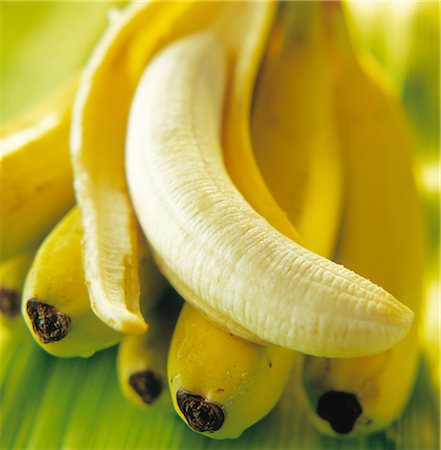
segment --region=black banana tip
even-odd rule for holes
[[[138,395],[144,403],[149,404],[153,403],[160,395],[162,391],[163,385],[162,379],[159,375],[154,372],[149,370],[134,372],[129,378],[129,384],[134,390]]]
[[[182,389],[179,389],[176,394],[177,403],[181,411],[186,419],[189,426],[194,430],[200,432],[214,432],[220,429],[224,423],[225,417],[223,410],[220,406],[203,398],[201,396],[192,394]]]
[[[26,311],[31,321],[34,332],[38,335],[41,343],[51,343],[61,340],[66,337],[70,329],[70,317],[53,306],[40,302],[35,298],[31,298],[26,305]]]
[[[7,287],[0,287],[0,311],[4,316],[12,318],[18,315],[20,310],[21,293],[17,291],[12,289],[8,289]]]
[[[346,434],[352,431],[356,421],[363,411],[357,398],[354,394],[338,391],[328,391],[320,396],[318,402],[316,411],[319,416],[330,423],[331,426],[334,431],[340,434]]]

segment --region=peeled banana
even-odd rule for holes
[[[84,275],[81,257],[81,246],[82,232],[78,208],[74,208],[62,220],[47,237],[38,250],[26,279],[23,294],[22,313],[29,330],[37,343],[48,352],[56,356],[65,357],[72,357],[76,356],[89,357],[99,350],[113,345],[121,340],[122,335],[114,331],[98,319],[91,310]]]
[[[186,303],[176,325],[169,354],[168,374],[169,384],[175,409],[192,430],[216,439],[237,438],[243,431],[266,415],[276,404],[283,390],[296,355],[290,351],[279,347],[258,345],[236,336],[217,325],[188,303]],[[255,32],[244,47],[237,52],[234,67],[231,97],[227,101],[242,123],[242,145],[235,143],[236,155],[242,162],[241,171],[231,165],[233,179],[253,193],[256,208],[266,212],[278,225],[282,219],[294,230],[272,200],[251,155],[246,132],[249,119],[239,104],[250,102],[243,95],[251,95],[251,90],[244,86],[240,89],[237,84],[253,84],[257,69],[257,62],[261,57],[264,41],[273,13],[272,9],[261,4],[249,3],[249,25]],[[226,164],[230,162],[232,152],[225,152]],[[234,49],[238,42],[242,42],[239,34],[236,42],[230,42]],[[228,126],[237,126],[238,122],[232,121]],[[274,210],[279,213],[271,215]]]
[[[327,29],[327,51],[334,74],[336,109],[340,137],[347,167],[348,181],[343,230],[336,257],[340,262],[384,287],[399,298],[415,312],[419,314],[422,292],[424,245],[422,213],[412,174],[411,155],[412,147],[410,135],[401,107],[388,91],[370,65],[360,63],[347,37],[341,11],[335,4],[333,8],[325,7],[324,22]],[[395,347],[385,352],[362,358],[334,359],[306,357],[303,373],[303,383],[314,422],[322,433],[332,435],[360,435],[374,432],[387,426],[402,412],[411,392],[418,366],[419,349],[417,324],[414,324],[408,336]]]
[[[271,410],[279,398],[286,382],[293,362],[299,363],[302,356],[275,346],[263,346],[252,343],[231,334],[227,330],[220,328],[187,303],[184,307],[177,324],[169,354],[169,382],[175,409],[193,430],[218,439],[236,437]],[[304,30],[301,40],[297,33],[295,41],[284,27],[280,32],[284,39],[277,56],[267,55],[255,94],[253,117],[258,114],[262,119],[267,112],[268,102],[261,101],[269,87],[274,86],[289,92],[297,72],[310,70],[317,76],[307,78],[313,87],[317,78],[322,82],[326,74],[323,58],[317,52],[316,31]],[[309,222],[318,237],[311,244],[330,255],[335,243],[340,217],[340,200],[342,196],[341,159],[337,148],[332,148],[332,139],[328,144],[334,157],[331,167],[336,167],[332,174],[337,178],[335,183],[327,187],[327,205],[322,205],[316,201],[299,208],[298,201],[289,205],[291,209],[297,208],[304,213],[316,218],[316,223]],[[307,107],[301,102],[286,102],[282,96],[269,98],[274,113],[286,116],[286,121],[291,121],[290,128],[262,120],[256,139],[267,143],[266,148],[261,147],[259,151],[270,154],[274,151],[270,136],[283,134],[282,140],[296,134],[297,123],[295,119]],[[245,186],[254,193],[264,184],[260,178],[254,191],[252,185],[260,175],[255,169],[255,161],[244,155],[248,146],[236,144],[236,158],[243,162],[238,168],[231,161],[232,152],[225,152],[225,161],[233,181],[239,186]],[[288,158],[294,150],[286,146],[279,150],[284,151],[294,175],[290,177],[267,179],[271,188],[273,183],[284,183],[289,189],[296,183],[295,176],[303,172],[310,177],[312,172],[320,172],[319,158],[314,159],[314,164],[303,163],[300,167]],[[267,197],[250,196],[250,205],[260,211],[271,224],[284,230],[279,221],[283,214],[271,215],[275,208],[268,208]],[[310,97],[318,96],[315,105],[318,110],[331,111],[331,104],[326,110],[322,94],[332,91],[329,83],[320,91],[312,91]],[[245,64],[239,62],[258,54],[249,47],[238,54],[235,70],[244,70]],[[248,92],[245,88],[232,87],[228,101],[232,109],[243,99],[235,97],[240,92]],[[305,11],[299,11],[309,23],[317,24],[317,13],[305,18]],[[321,125],[312,112],[308,122],[316,125],[319,131]],[[284,10],[275,26],[285,25],[286,14]],[[253,82],[252,76],[235,79],[236,83]],[[329,135],[334,131],[331,120],[327,129]],[[323,153],[317,144],[314,149],[318,154]],[[313,186],[307,185],[313,193],[318,194]],[[271,80],[265,77],[268,71],[272,73]],[[321,227],[324,219],[329,228]],[[300,8],[294,2],[289,8]],[[245,116],[241,119],[247,124],[249,119]],[[272,37],[269,44],[270,52],[273,45]],[[306,47],[308,56],[300,51]],[[269,364],[274,358],[278,364]],[[248,65],[248,70],[252,71],[254,66]],[[257,36],[255,46],[260,45]],[[308,57],[311,50],[314,56]],[[296,45],[299,52],[294,52]],[[288,57],[293,57],[292,64]],[[292,69],[295,63],[296,71]]]
[[[39,244],[54,225],[74,204],[71,166],[68,140],[72,103],[77,81],[69,82],[50,98],[34,109],[20,117],[2,126],[0,140],[0,260],[5,260],[20,254]]]
[[[221,42],[211,33],[205,32],[182,39],[160,53],[149,65],[138,86],[131,109],[128,127],[126,164],[131,197],[142,227],[151,245],[155,259],[160,269],[183,296],[224,327],[235,323],[240,327],[233,330],[240,335],[240,329],[271,343],[312,354],[331,356],[351,356],[369,354],[388,348],[401,340],[407,332],[413,319],[413,313],[381,288],[356,274],[309,251],[280,234],[249,206],[233,185],[225,170],[219,139],[222,101],[225,82],[225,57]]]

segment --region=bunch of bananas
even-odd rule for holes
[[[216,439],[235,438],[267,414],[278,402],[293,369],[298,375],[305,401],[319,431],[332,435],[367,434],[387,426],[402,412],[412,388],[418,364],[417,320],[422,296],[424,249],[422,213],[412,175],[411,140],[402,109],[375,68],[358,56],[349,39],[340,3],[332,2],[136,2],[110,16],[112,21],[83,72],[46,103],[1,130],[1,315],[3,326],[21,334],[21,316],[35,340],[50,354],[61,357],[86,357],[119,343],[117,370],[123,394],[135,404],[151,407],[167,398],[164,387],[168,382],[175,411],[194,431]],[[168,282],[185,301],[178,318],[177,301],[166,302]]]

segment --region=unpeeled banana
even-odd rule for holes
[[[212,322],[186,303],[176,325],[169,354],[168,374],[175,410],[193,430],[217,439],[236,438],[248,427],[259,420],[269,412],[280,397],[288,377],[295,353],[277,346],[264,346],[250,342],[235,336]]]
[[[189,301],[194,303],[211,318],[239,335],[241,330],[273,344],[317,355],[336,356],[366,355],[389,348],[405,336],[413,319],[413,313],[384,290],[358,275],[309,251],[280,234],[249,206],[233,185],[225,170],[220,143],[221,106],[225,84],[225,57],[222,45],[213,33],[205,32],[177,41],[150,63],[140,82],[133,101],[128,127],[126,164],[131,197],[142,227],[151,245],[156,262],[173,286]]]
[[[336,5],[324,6],[324,23],[327,29],[327,52],[333,69],[337,116],[341,141],[347,167],[348,180],[346,204],[342,234],[336,257],[342,263],[385,287],[418,314],[422,295],[424,240],[422,213],[412,174],[410,133],[399,105],[370,66],[360,63],[350,44],[341,10]],[[411,392],[418,366],[419,356],[418,330],[416,322],[405,339],[389,351],[362,358],[345,359],[305,358],[303,382],[313,419],[320,432],[331,435],[360,435],[374,432],[387,426],[402,412]]]
[[[280,18],[271,36],[263,65],[260,70],[253,106],[251,120],[252,143],[259,168],[278,205],[301,236],[300,242],[295,236],[287,235],[312,251],[328,258],[332,257],[340,224],[344,184],[344,173],[333,111],[332,89],[330,75],[323,53],[322,38],[319,16],[319,6],[317,2],[286,2],[281,5]],[[273,226],[277,227],[268,215],[262,214]]]
[[[142,335],[131,335],[124,337],[118,348],[117,365],[117,372],[119,384],[123,395],[131,402],[139,406],[157,404],[160,399],[168,398],[166,391],[167,372],[166,367],[167,355],[174,323],[170,323],[170,320],[160,319],[151,315],[151,320],[148,331]]]
[[[73,208],[53,230],[44,241],[38,250],[26,279],[23,294],[22,313],[29,330],[36,341],[48,352],[56,356],[65,357],[81,356],[89,357],[99,350],[113,345],[121,340],[122,335],[114,331],[98,319],[91,310],[84,275],[81,257],[81,246],[82,232],[78,208]]]
[[[1,127],[0,147],[1,151],[0,162],[0,260],[5,260],[24,252],[39,244],[54,225],[74,204],[72,177],[68,139],[72,102],[77,82],[76,78],[64,86],[50,98],[37,107]]]

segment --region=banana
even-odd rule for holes
[[[20,314],[21,306],[22,289],[24,284],[25,278],[34,257],[35,251],[29,251],[12,258],[0,264],[0,323],[3,328],[14,334],[18,333],[22,328],[22,319]]]
[[[279,347],[258,345],[235,336],[220,328],[187,303],[178,321],[169,354],[169,382],[175,409],[192,429],[213,438],[234,438],[269,412],[279,399],[293,363],[299,365],[302,356]],[[275,26],[276,32],[270,37],[269,48],[256,90],[252,119],[259,117],[260,127],[255,126],[252,141],[267,142],[267,147],[260,146],[259,151],[270,153],[283,150],[292,169],[291,176],[283,179],[286,186],[296,185],[296,175],[303,176],[303,170],[312,178],[322,171],[320,161],[326,153],[320,149],[319,143],[325,142],[330,148],[332,174],[336,179],[327,189],[327,206],[315,200],[311,194],[305,197],[311,201],[303,208],[298,208],[299,199],[287,206],[317,219],[313,229],[319,237],[311,243],[326,256],[330,256],[335,243],[340,217],[342,190],[341,162],[336,144],[335,134],[332,119],[325,130],[330,139],[317,142],[310,148],[322,157],[315,157],[312,164],[289,158],[294,149],[286,145],[281,149],[274,149],[272,137],[283,136],[287,141],[298,133],[305,124],[316,125],[317,131],[321,131],[322,125],[313,112],[301,125],[295,119],[310,103],[319,111],[331,112],[331,103],[326,107],[331,85],[325,82],[326,67],[317,45],[317,8],[293,3],[282,8],[280,17]],[[243,161],[239,169],[229,160],[233,153],[225,151],[225,163],[234,182],[239,186],[247,186],[247,192],[255,192],[251,185],[259,175],[247,154],[249,146],[236,144],[236,159]],[[276,228],[282,228],[280,218],[287,220],[284,214],[271,215],[275,208],[268,208],[268,197],[253,197],[248,202]],[[309,101],[286,101],[286,96],[268,96],[268,90],[279,89],[286,92],[301,83],[302,88],[310,92]],[[257,53],[249,47],[238,54],[235,70],[248,70],[256,75],[256,65],[242,63],[257,57]],[[236,86],[230,90],[234,93],[229,100],[233,111],[242,111],[232,106],[245,99],[234,96],[250,90]],[[270,107],[273,115],[286,116],[285,122],[290,121],[290,126],[281,126],[281,122],[272,123],[265,120]],[[252,75],[235,77],[236,83],[254,82]],[[281,180],[276,177],[267,180],[270,188]],[[272,53],[282,37],[283,42],[277,49],[277,55]],[[312,221],[302,220],[303,226],[314,225]],[[305,72],[309,75],[299,79],[296,74]],[[329,228],[319,227],[324,218]],[[318,195],[311,183],[306,187]],[[293,13],[298,23],[286,16]],[[256,33],[255,47],[261,45]],[[303,150],[309,150],[297,141],[297,145]],[[256,190],[265,185],[261,182],[256,184]],[[248,125],[248,116],[244,114],[243,121]],[[319,85],[322,89],[307,89]],[[256,31],[260,26],[252,26]],[[294,232],[290,237],[296,239]]]
[[[193,430],[217,439],[236,438],[248,427],[259,420],[270,411],[279,398],[286,383],[295,356],[294,352],[275,346],[264,346],[253,343],[233,335],[223,328],[217,326],[189,304],[185,303],[175,328],[169,354],[168,367],[168,375],[175,409]]]
[[[218,326],[186,302],[176,326],[169,353],[168,378],[175,410],[191,429],[217,439],[236,438],[247,428],[265,416],[277,404],[295,360],[301,358],[293,352],[279,347],[259,345],[233,335],[225,329]],[[227,167],[233,154],[243,162],[238,171],[232,163],[230,166],[232,180],[251,193],[255,209],[268,215],[276,225],[296,238],[295,230],[274,202],[256,167],[249,143],[249,118],[247,111],[252,93],[245,84],[253,85],[266,37],[274,15],[273,5],[267,6],[248,4],[247,25],[256,32],[247,39],[246,44],[238,52],[236,42],[243,42],[240,35],[236,35],[237,41],[229,43],[235,57],[231,98],[227,99],[228,106],[234,118],[226,127],[225,134],[228,135],[228,127],[241,128],[243,133],[239,135],[242,142],[235,142],[235,152],[224,151]],[[248,105],[245,109],[240,107],[240,103]]]
[[[118,348],[117,361],[117,374],[121,391],[127,400],[138,406],[155,405],[169,402],[169,397],[166,393],[167,373],[167,356],[172,334],[177,317],[176,302],[172,302],[169,293],[149,315],[151,318],[148,331],[142,335],[134,335],[124,337]]]
[[[0,141],[1,156],[0,157],[0,257],[2,261],[24,252],[36,246],[57,222],[74,204],[68,136],[71,106],[77,84],[76,80],[68,83],[58,92],[39,106],[13,121],[2,126]]]
[[[224,7],[221,2],[149,2],[132,4],[113,20],[86,67],[75,103],[72,123],[71,144],[76,198],[80,209],[85,237],[83,242],[85,272],[93,310],[102,320],[117,331],[132,334],[145,333],[146,325],[139,306],[139,281],[136,268],[137,254],[136,221],[130,202],[125,179],[124,158],[126,123],[131,99],[138,80],[146,63],[163,46],[177,37],[203,27],[208,23],[215,20],[217,11]]]
[[[411,138],[401,107],[388,91],[371,66],[359,61],[349,41],[340,6],[326,4],[324,8],[324,22],[327,32],[327,50],[334,73],[336,108],[339,132],[347,166],[348,182],[343,234],[337,252],[337,260],[384,287],[399,298],[416,312],[418,318],[422,293],[424,246],[422,212],[413,178],[411,158]],[[407,337],[395,347],[385,352],[362,358],[343,359],[305,358],[303,373],[303,384],[314,423],[322,433],[332,435],[360,435],[374,432],[387,426],[401,413],[412,390],[419,361],[419,348],[416,322]]]
[[[413,318],[413,313],[384,290],[349,270],[311,252],[279,233],[251,208],[233,185],[223,165],[219,133],[225,76],[225,57],[222,45],[212,33],[206,32],[183,39],[162,52],[149,65],[138,86],[129,116],[126,156],[127,175],[132,201],[159,268],[181,295],[223,326],[238,324],[232,331],[242,337],[253,335],[270,343],[316,355],[333,356],[357,356],[371,354],[391,347],[405,337]],[[240,333],[243,328],[249,333],[245,336]]]
[[[281,18],[273,33],[260,74],[252,111],[251,130],[252,142],[256,159],[263,177],[278,204],[301,237],[301,241],[289,236],[312,251],[328,258],[332,256],[340,223],[344,174],[333,111],[331,78],[322,52],[318,4],[314,2],[286,2],[281,5]],[[273,226],[277,228],[268,215],[263,214]]]
[[[154,335],[150,330],[142,335],[138,335],[126,336],[119,345],[118,349],[117,366],[117,371],[118,379],[121,391],[128,401],[136,405],[141,406],[150,405],[157,402],[160,397],[164,395],[164,381],[166,378],[165,361],[164,363],[165,356],[168,350],[167,342],[161,334],[155,333]]]
[[[100,321],[91,311],[87,289],[85,282],[81,258],[81,243],[82,233],[78,208],[73,208],[54,229],[44,241],[38,250],[26,279],[23,294],[22,313],[28,328],[34,338],[40,346],[53,355],[63,357],[72,357],[76,356],[89,357],[99,350],[113,345],[119,342],[122,336]]]

